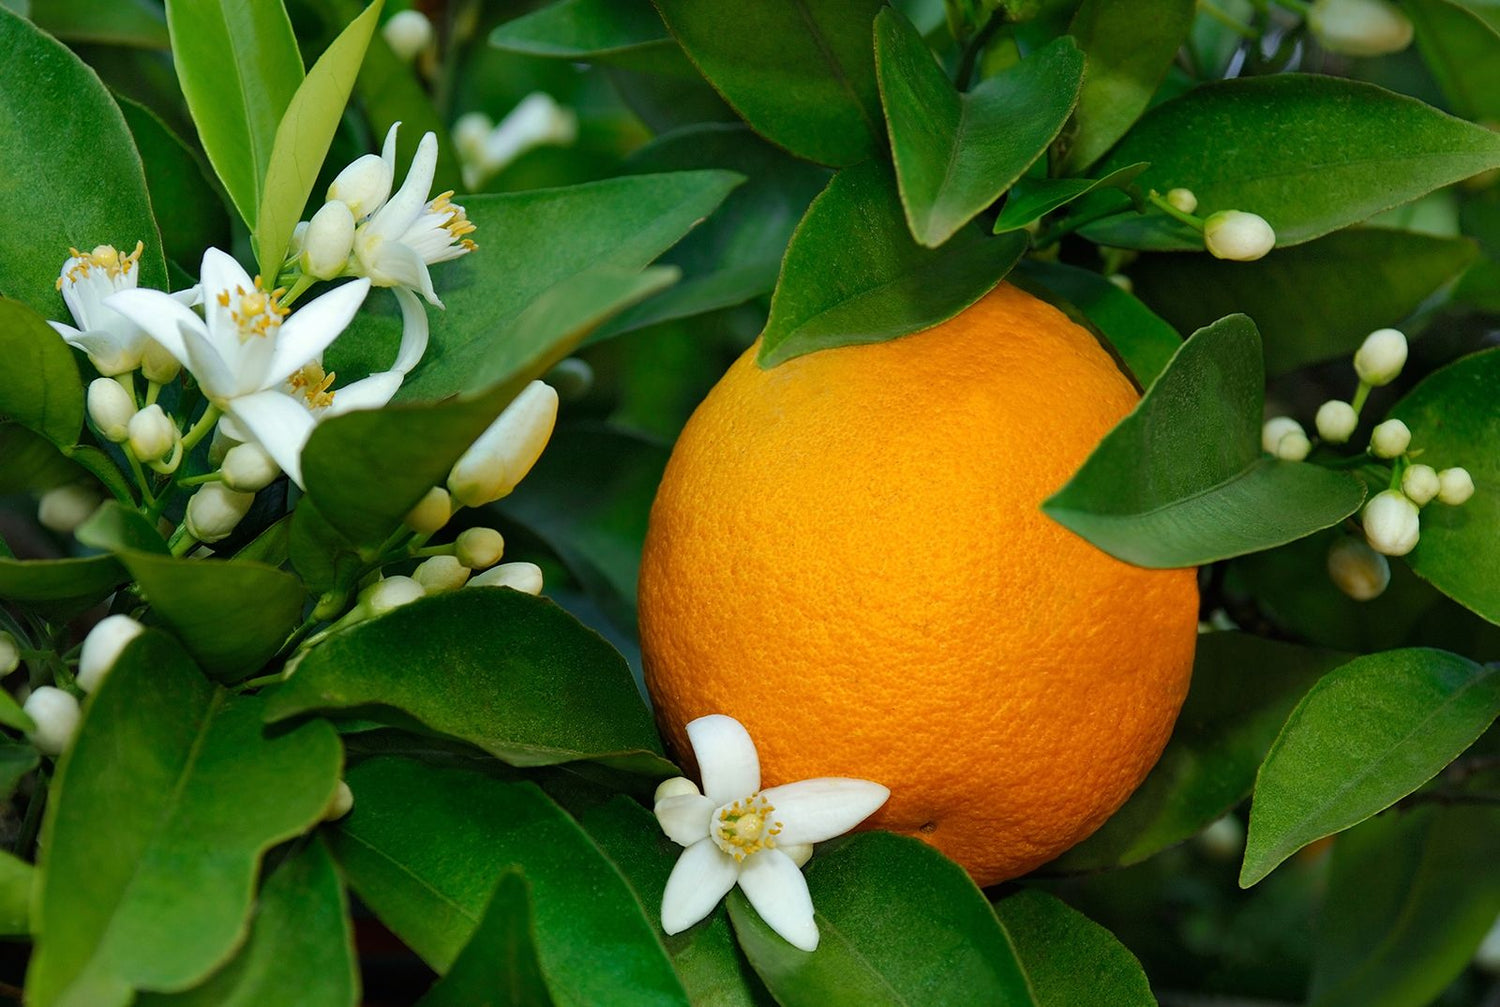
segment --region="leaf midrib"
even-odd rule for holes
[[[868,134],[872,141],[880,137],[880,132],[841,63],[828,45],[820,27],[812,16],[806,0],[787,0],[804,23],[819,54],[832,72],[834,78],[858,111]]]

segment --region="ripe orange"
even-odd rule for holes
[[[894,341],[824,350],[763,371],[750,350],[734,364],[693,415],[676,446],[653,507],[640,578],[640,623],[647,681],[663,731],[679,757],[692,760],[682,725],[701,715],[723,712],[742,721],[759,747],[765,787],[819,775],[869,778],[891,788],[890,802],[867,824],[924,838],[988,885],[1029,871],[1084,838],[1125,800],[1159,757],[1187,689],[1196,638],[1197,594],[1193,570],[1145,571],[1112,558],[1046,517],[1038,508],[1136,401],[1135,390],[1092,336],[1049,305],[1007,284],[949,322]]]

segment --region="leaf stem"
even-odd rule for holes
[[[960,91],[967,91],[980,56],[998,30],[1006,22],[1001,8],[997,8],[965,47],[955,74],[955,84]]]
[[[1154,205],[1170,216],[1200,232],[1205,230],[1205,221],[1195,215],[1181,210],[1174,206],[1154,189],[1147,193],[1147,199]]]
[[[1039,250],[1055,244],[1063,237],[1096,221],[1134,211],[1132,205],[1107,209],[1085,214],[1071,214],[1061,222],[1037,235],[1033,240],[1033,248]]]

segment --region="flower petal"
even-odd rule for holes
[[[309,362],[319,358],[324,351],[346,328],[363,302],[370,287],[369,281],[362,278],[342,285],[318,297],[289,316],[277,332],[275,350],[262,379],[262,388],[268,388],[279,384]]]
[[[713,800],[700,794],[684,794],[664,799],[655,805],[654,812],[663,831],[674,843],[687,847],[709,836],[709,825],[714,811],[717,806]]]
[[[335,390],[333,402],[320,415],[319,420],[351,411],[380,408],[389,402],[402,383],[404,375],[392,370],[373,374]]]
[[[398,120],[392,124],[384,140],[381,155],[382,160],[386,162],[394,176],[396,164],[397,132],[402,123]]]
[[[739,874],[739,867],[731,857],[724,853],[709,839],[705,838],[684,850],[668,878],[663,896],[661,918],[664,931],[668,934],[679,933],[706,917],[733,886]]]
[[[850,778],[816,778],[767,789],[761,794],[775,809],[774,818],[784,825],[777,837],[778,844],[797,844],[822,842],[849,831],[883,805],[890,795],[888,788],[870,781]]]
[[[435,133],[429,132],[422,137],[402,186],[371,218],[368,225],[371,235],[387,240],[397,238],[404,233],[425,209],[435,170],[438,148]]]
[[[85,352],[96,369],[102,376],[111,377],[134,370],[140,365],[144,344],[144,332],[139,339],[123,339],[114,333],[103,330],[94,330],[70,336],[64,334],[65,341]]]
[[[440,308],[445,307],[433,288],[427,264],[415,250],[402,242],[392,240],[379,245],[372,262],[368,263],[369,276],[380,285],[395,288],[406,287],[421,291],[428,302]]]
[[[753,794],[760,789],[760,767],[755,746],[744,726],[732,717],[716,714],[696,719],[685,726],[699,767],[704,794],[713,800],[716,806]]]
[[[777,933],[800,950],[811,952],[818,946],[819,936],[809,891],[800,870],[790,858],[774,848],[751,855],[740,869],[739,886],[763,920]]]
[[[419,363],[426,351],[429,340],[429,321],[425,309],[411,289],[404,287],[393,287],[392,291],[400,305],[403,321],[403,334],[396,359],[390,369],[402,375],[408,374]]]
[[[210,247],[204,252],[200,272],[200,283],[207,329],[211,333],[222,333],[223,337],[238,339],[237,327],[231,316],[238,291],[251,292],[254,288],[253,280],[233,257],[219,249]],[[229,306],[220,303],[219,295],[226,292],[231,295]]]
[[[185,347],[185,358],[179,362],[196,378],[204,392],[211,400],[220,401],[233,397],[242,391],[237,382],[237,376],[200,328],[190,328],[184,324],[179,329],[179,340]]]
[[[264,449],[298,486],[302,486],[300,456],[316,424],[312,415],[299,401],[277,390],[259,392],[234,399],[227,406],[228,415]]]
[[[112,295],[104,301],[106,305],[137,325],[184,366],[189,366],[188,352],[181,331],[186,328],[207,336],[205,322],[172,295],[149,289],[127,289]]]

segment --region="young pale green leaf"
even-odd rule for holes
[[[384,2],[375,0],[327,47],[301,82],[278,122],[264,176],[253,234],[261,275],[269,279],[278,276],[294,229],[309,198],[352,91]]]
[[[9,853],[0,853],[0,935],[23,938],[30,935],[30,906],[35,885],[35,870],[33,865]]]
[[[860,833],[835,849],[820,851],[804,870],[820,935],[819,947],[810,954],[793,947],[766,925],[738,889],[729,894],[729,912],[739,943],[767,987],[783,1007],[835,1007],[881,1003],[980,1003],[1006,1007],[1036,1007],[1037,1003],[1012,944],[980,891],[962,868],[919,840],[881,832]]]
[[[144,166],[146,182],[167,258],[182,268],[195,274],[204,249],[208,247],[228,248],[231,240],[229,216],[221,198],[206,176],[197,156],[167,126],[153,111],[123,96],[116,96],[117,101],[132,134]]]
[[[214,169],[244,222],[254,229],[259,218],[260,199],[279,125],[305,74],[296,39],[281,0],[246,3],[235,0],[167,0],[166,9],[174,66],[201,142]]]
[[[995,903],[993,909],[1012,942],[1032,988],[1038,1007],[1069,1007],[1089,1003],[1107,1004],[1111,1007],[1154,1007],[1157,1003],[1140,963],[1109,931],[1055,897],[1035,889],[1023,889]]]
[[[47,317],[72,323],[55,285],[71,246],[86,252],[99,244],[111,244],[126,253],[139,241],[145,245],[139,264],[141,286],[164,287],[168,277],[140,160],[123,117],[93,70],[64,46],[9,10],[0,7],[0,48],[7,56],[0,64],[0,149],[6,152],[5,182],[0,194],[0,294],[20,299]],[[0,332],[11,326],[0,320]]]
[[[532,887],[536,958],[554,998],[563,1004],[685,1005],[689,1004],[656,932],[620,872],[567,814],[531,783],[504,783],[475,773],[429,767],[402,758],[380,757],[360,763],[346,776],[355,798],[353,811],[332,829],[329,842],[353,889],[387,926],[439,973],[449,972],[479,925],[498,880],[509,868],[519,868]],[[599,968],[600,949],[608,949],[609,969]]]
[[[990,77],[965,94],[957,91],[921,35],[906,17],[890,7],[880,13],[875,22],[876,68],[902,203],[911,233],[924,247],[939,247],[1008,189],[1043,154],[1069,117],[1083,81],[1083,55],[1070,38],[1057,39],[1030,57]]]
[[[529,887],[520,869],[508,869],[502,873],[471,939],[454,961],[447,974],[418,1002],[417,1007],[551,1007],[552,999],[538,961]]]
[[[533,56],[603,64],[649,72],[661,69],[669,60],[682,66],[687,64],[649,0],[561,0],[499,25],[489,36],[489,44],[503,50]]]
[[[953,317],[992,289],[1013,267],[1027,247],[1027,237],[1021,231],[989,238],[972,226],[938,249],[922,248],[911,236],[891,170],[880,162],[872,161],[841,171],[812,203],[792,236],[784,258],[758,355],[760,366],[770,367],[809,352],[839,346],[884,341],[924,329]]]
[[[161,5],[150,0],[123,0],[102,5],[92,0],[43,0],[33,5],[29,15],[34,22],[50,34],[66,41],[137,47],[149,49],[166,49],[169,45],[167,29]]]
[[[1301,244],[1500,164],[1500,134],[1452,117],[1418,101],[1369,84],[1328,76],[1280,74],[1234,79],[1199,87],[1150,111],[1100,165],[1106,171],[1144,160],[1152,163],[1138,180],[1143,189],[1185,187],[1196,193],[1200,215],[1231,209],[1257,213],[1275,229],[1278,246]],[[1082,233],[1102,243],[1154,250],[1201,250],[1202,236],[1155,209],[1142,217],[1132,213],[1091,224]]]
[[[1254,263],[1227,262],[1199,254],[1145,255],[1129,268],[1138,295],[1181,331],[1190,331],[1235,310],[1249,314],[1263,334],[1267,371],[1275,376],[1323,360],[1352,355],[1369,332],[1405,318],[1435,291],[1462,273],[1478,256],[1473,241],[1379,228],[1356,228],[1338,232],[1294,248],[1278,249]]]
[[[1468,469],[1476,487],[1474,497],[1456,508],[1435,502],[1422,509],[1420,542],[1407,559],[1413,570],[1448,596],[1493,623],[1500,623],[1500,581],[1493,572],[1500,567],[1500,544],[1493,531],[1500,526],[1500,416],[1494,408],[1494,394],[1500,380],[1500,350],[1491,350],[1464,358],[1430,375],[1392,409],[1390,416],[1403,420],[1412,431],[1414,445],[1424,451],[1422,461],[1440,470],[1457,465]]]
[[[1457,655],[1425,648],[1388,651],[1355,659],[1325,676],[1294,709],[1258,772],[1240,884],[1253,885],[1302,846],[1365,820],[1421,786],[1480,736],[1500,714],[1500,666],[1483,667]]]
[[[1454,112],[1470,120],[1493,121],[1500,119],[1500,33],[1477,13],[1449,0],[1410,0],[1401,7],[1413,23],[1417,48]]]
[[[1134,864],[1192,836],[1239,804],[1253,789],[1256,771],[1292,709],[1320,676],[1343,661],[1339,655],[1236,633],[1210,633],[1199,638],[1191,687],[1167,745],[1152,772],[1126,802],[1097,832],[1053,861],[1045,870],[1063,873],[1087,872]]]
[[[84,727],[60,763],[43,824],[40,886],[36,906],[39,937],[27,976],[28,999],[40,1007],[58,1004],[125,1005],[136,989],[168,991],[193,987],[227,960],[240,941],[252,903],[258,862],[264,851],[317,822],[336,786],[342,756],[334,730],[321,721],[268,735],[263,724],[263,700],[230,694],[207,681],[172,640],[150,631],[131,643],[85,707]]]
[[[354,1007],[359,999],[359,981],[344,885],[324,843],[316,838],[284,860],[262,885],[248,939],[237,955],[203,984],[178,994],[145,994],[136,1000],[137,1007],[266,1007],[281,1004],[303,1007]]]
[[[697,3],[692,0],[654,0],[670,31],[705,78],[756,131],[799,157],[838,167],[857,163],[877,153],[882,145],[883,129],[872,42],[872,26],[882,0],[841,0],[837,3],[817,3],[810,0],[767,0],[749,5],[727,6]]]
[[[1148,165],[1142,162],[1137,164],[1124,166],[1098,179],[1070,178],[1020,179],[1012,188],[994,224],[993,232],[997,234],[1026,227],[1051,212],[1091,192],[1103,189],[1126,189]]]
[[[1051,517],[1117,558],[1145,567],[1190,567],[1280,545],[1332,525],[1353,513],[1364,499],[1364,485],[1356,476],[1305,463],[1273,460],[1260,454],[1260,438],[1264,377],[1260,340],[1255,325],[1243,315],[1232,315],[1196,332],[1187,340],[1132,413],[1115,426],[1066,485],[1042,505]]]
[[[75,444],[83,426],[85,409],[84,392],[77,365],[67,344],[37,313],[19,301],[0,298],[0,359],[7,361],[7,373],[0,385],[0,415],[42,435],[58,447],[66,448]]]
[[[293,676],[270,697],[267,717],[278,721],[312,711],[360,709],[379,720],[383,711],[399,711],[432,731],[473,744],[514,766],[535,766],[589,760],[658,776],[671,775],[675,768],[662,757],[659,741],[624,659],[600,637],[549,601],[503,588],[469,588],[419,601],[335,635],[308,651]],[[440,657],[433,656],[431,640],[445,640]]]
[[[1058,162],[1061,172],[1070,174],[1084,170],[1114,145],[1145,111],[1191,28],[1197,5],[1191,0],[1157,0],[1124,4],[1112,0],[1084,0],[1067,31],[1083,49],[1088,68],[1073,123],[1060,142]]]

